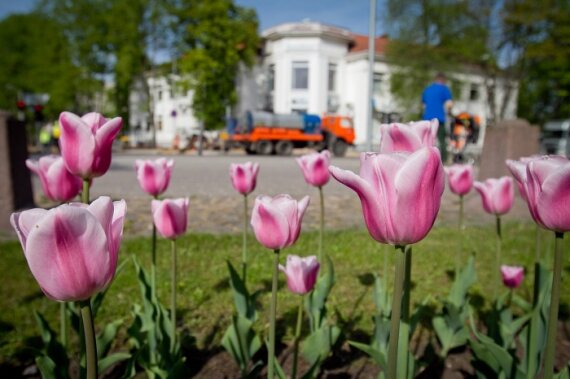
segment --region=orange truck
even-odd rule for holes
[[[328,149],[336,156],[344,156],[348,147],[354,143],[354,130],[351,118],[344,116],[326,114],[322,116],[307,114],[275,114],[267,112],[246,112],[243,118],[229,122],[224,146],[227,151],[232,147],[243,147],[248,154],[268,155],[273,154],[285,156],[292,154],[294,148],[311,147],[320,150]]]

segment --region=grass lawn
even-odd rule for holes
[[[211,349],[217,346],[234,310],[225,261],[229,259],[238,267],[241,259],[241,235],[190,234],[178,241],[178,267],[179,287],[178,298],[179,318],[184,326],[195,338],[199,348]],[[384,251],[388,253],[388,276],[391,284],[393,272],[393,247],[387,247],[374,242],[365,230],[328,231],[325,236],[325,250],[335,263],[336,283],[329,301],[329,309],[333,317],[351,321],[352,329],[370,334],[373,328],[371,317],[374,308],[372,299],[371,274],[382,272]],[[2,281],[0,288],[0,363],[16,363],[29,357],[29,346],[34,344],[39,334],[32,311],[41,310],[56,331],[58,326],[58,304],[46,298],[29,272],[19,243],[14,241],[0,244],[1,261],[0,270]],[[445,296],[450,286],[450,273],[454,266],[454,257],[459,241],[456,229],[436,226],[427,238],[413,247],[412,287],[412,305],[430,296],[436,305],[436,298]],[[494,226],[470,227],[464,232],[464,263],[469,252],[475,254],[478,280],[472,292],[477,307],[485,307],[497,286],[494,280],[495,260],[495,243]],[[132,303],[142,303],[133,263],[128,262],[121,273],[116,277],[96,320],[97,327],[117,318],[123,318],[126,326],[130,324]],[[530,224],[511,223],[504,225],[503,264],[524,265],[528,273],[518,294],[530,300],[532,283],[532,263],[534,258],[535,226]],[[264,293],[260,296],[258,330],[267,329],[270,296],[272,252],[263,248],[250,236],[248,279],[250,290],[263,289]],[[278,336],[285,342],[291,342],[298,298],[287,290],[282,273],[278,298]],[[169,241],[159,240],[158,282],[160,299],[167,306],[169,299],[169,270],[170,256]],[[120,256],[121,261],[136,257],[147,268],[150,260],[150,238],[134,238],[123,241]],[[304,232],[295,246],[283,252],[280,260],[284,263],[287,254],[316,255],[318,232]],[[554,239],[553,234],[545,231],[541,233],[543,255],[550,266]],[[561,315],[567,315],[570,301],[570,286],[567,280],[562,281]],[[563,278],[569,274],[568,260],[565,259]],[[123,327],[118,343],[125,343],[125,327]],[[569,247],[566,239],[565,252]]]

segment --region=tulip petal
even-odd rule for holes
[[[31,271],[43,290],[49,297],[59,300],[65,301],[84,300],[105,286],[107,275],[101,275],[101,272],[107,273],[109,269],[110,258],[105,233],[98,220],[89,212],[81,208],[64,205],[49,211],[29,236],[26,248],[27,253],[26,257]]]
[[[93,171],[95,176],[101,176],[109,169],[111,162],[111,153],[113,141],[118,134],[122,126],[122,117],[117,117],[108,121],[100,127],[95,135],[96,149],[96,153],[93,164]]]
[[[252,213],[251,224],[257,239],[261,243],[266,247],[270,249],[281,249],[286,246],[290,238],[290,228],[287,217],[282,211],[263,196],[259,196],[255,202],[254,209]]]
[[[61,131],[62,135],[59,141],[62,154],[66,165],[69,171],[74,174],[86,178],[90,172],[95,156],[95,139],[88,125],[83,120],[73,113],[67,112],[62,112],[59,119],[61,127]]]
[[[26,242],[29,235],[32,230],[46,214],[48,211],[44,209],[39,208],[35,208],[29,210],[17,213],[13,213],[10,218],[11,225],[15,230],[17,234],[23,249],[25,255],[26,253]]]
[[[542,190],[537,199],[537,204],[536,208],[538,213],[539,218],[548,229],[563,232],[570,230],[570,162],[567,162],[566,164],[557,168],[546,178],[542,184]]]

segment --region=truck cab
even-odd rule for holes
[[[541,154],[552,154],[566,156],[570,156],[570,119],[564,120],[554,120],[545,123],[541,132],[540,143]]]

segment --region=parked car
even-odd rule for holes
[[[553,154],[566,156],[570,156],[570,119],[564,120],[555,120],[546,122],[541,131],[540,144],[541,154]]]

